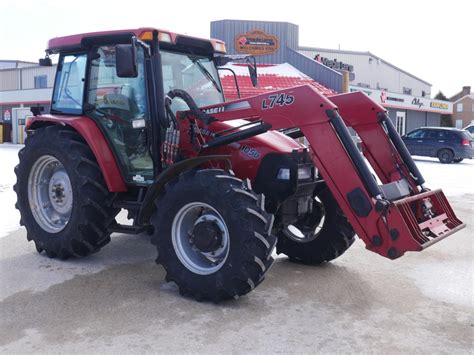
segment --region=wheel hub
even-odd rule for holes
[[[72,205],[72,199],[71,201],[72,193],[71,185],[69,179],[69,178],[65,172],[61,170],[54,173],[51,178],[49,184],[49,189],[50,193],[49,196],[52,207],[58,212],[63,214],[71,211]]]
[[[222,245],[224,232],[216,221],[215,218],[217,217],[210,215],[206,215],[201,217],[197,220],[191,233],[190,239],[190,243],[204,253],[210,253],[214,252],[219,249]]]
[[[191,202],[181,208],[174,217],[172,228],[172,241],[174,249],[178,258],[185,267],[194,273],[202,275],[208,275],[213,273],[220,269],[225,263],[230,249],[230,241],[229,232],[223,218],[215,208],[203,202]]]

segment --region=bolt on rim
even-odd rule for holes
[[[72,187],[69,176],[66,171],[62,163],[55,157],[48,155],[43,155],[34,164],[30,172],[28,180],[28,198],[31,211],[34,218],[38,225],[44,230],[50,233],[57,233],[63,230],[68,223],[72,212],[73,198]]]
[[[172,226],[172,242],[176,255],[184,266],[189,270],[194,273],[202,275],[208,275],[216,272],[225,264],[230,250],[230,239],[227,226],[223,218],[216,209],[206,203],[198,202],[192,202],[182,207],[175,216]],[[204,224],[209,227],[204,230],[210,230],[214,233],[203,234],[199,230]]]

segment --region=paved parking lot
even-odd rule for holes
[[[7,232],[0,240],[0,353],[27,352],[94,352],[99,353],[148,352],[195,352],[216,353],[220,352],[365,353],[472,353],[474,324],[473,291],[473,219],[474,193],[468,187],[465,194],[452,193],[449,199],[460,218],[469,224],[467,228],[421,253],[413,253],[393,262],[365,250],[363,243],[359,241],[339,259],[320,268],[291,264],[284,258],[278,258],[264,283],[246,297],[217,305],[197,302],[180,296],[174,284],[164,283],[164,270],[154,264],[155,252],[147,236],[114,235],[111,243],[99,253],[85,259],[62,262],[37,254],[32,243],[27,243],[23,228]],[[428,163],[426,171],[443,171],[458,168],[422,161],[421,168]],[[1,218],[16,218],[12,205]],[[0,204],[6,204],[7,199],[0,193]]]

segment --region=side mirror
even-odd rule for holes
[[[44,57],[46,58],[40,58],[39,60],[39,64],[40,66],[44,66],[51,67],[52,65],[52,61],[50,57],[49,59],[49,56]]]
[[[253,57],[248,57],[247,60],[248,69],[251,81],[253,86],[255,87],[258,85],[258,81],[257,68],[256,61],[255,57],[251,56]]]
[[[136,38],[132,37],[132,44],[123,44],[115,46],[116,64],[116,73],[118,77],[125,78],[134,78],[138,76],[137,65],[137,61]]]

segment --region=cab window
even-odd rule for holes
[[[183,90],[189,93],[199,107],[217,104],[224,102],[223,92],[218,74],[214,64],[211,58],[189,54],[190,53],[170,52],[164,50],[161,52],[162,62],[164,93],[168,93],[170,90],[179,89]],[[187,109],[187,106],[175,99],[172,108],[175,110]]]
[[[68,113],[77,114],[82,113],[83,105],[84,87],[87,59],[86,54],[73,54],[69,55],[61,56],[58,66],[52,104],[52,110],[63,113]]]

